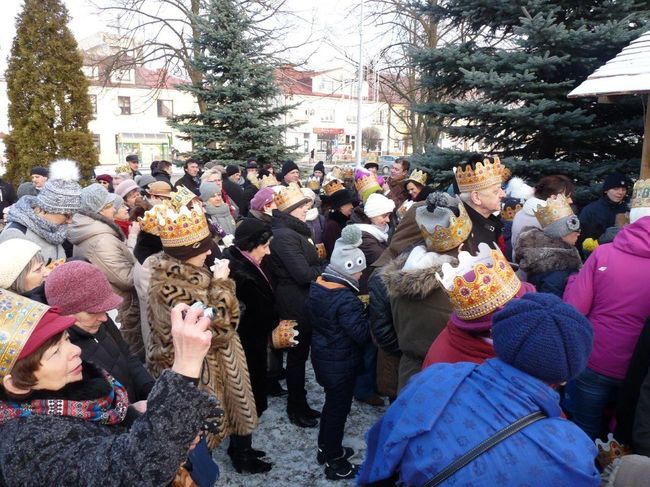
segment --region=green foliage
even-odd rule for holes
[[[9,106],[8,110],[10,133],[5,139],[8,162],[7,177],[16,184],[27,179],[33,166],[48,166],[54,159],[67,158],[77,161],[83,178],[89,179],[97,162],[97,154],[87,125],[93,115],[88,95],[88,82],[81,69],[83,64],[82,58],[77,49],[77,44],[67,26],[69,19],[67,11],[60,0],[25,0],[23,11],[17,18],[16,31],[6,73]]]
[[[618,168],[638,176],[643,126],[642,104],[638,97],[624,97],[616,104],[599,104],[595,98],[568,99],[566,95],[589,75],[647,29],[650,16],[648,2],[639,3],[635,0],[521,0],[506,2],[487,0],[449,0],[440,6],[432,7],[426,12],[433,20],[444,21],[465,34],[459,43],[434,50],[421,50],[414,53],[413,59],[420,71],[423,86],[442,94],[444,101],[415,107],[417,111],[431,115],[431,120],[444,119],[440,127],[452,140],[478,142],[490,152],[500,154],[514,172],[534,182],[541,174],[564,173],[577,179],[580,198],[588,199],[604,174]],[[442,183],[451,179],[450,168],[468,155],[430,148],[423,157],[416,158],[416,162],[431,170]]]
[[[201,113],[185,114],[174,117],[170,124],[186,134],[193,144],[193,156],[204,161],[215,159],[227,164],[241,162],[254,155],[261,162],[276,162],[289,156],[284,143],[284,132],[290,125],[275,123],[289,112],[292,107],[281,102],[281,93],[274,80],[274,70],[265,57],[263,40],[252,35],[251,22],[238,5],[231,0],[210,0],[203,15],[195,17],[198,35],[194,38],[196,56],[192,61],[192,66],[204,75],[200,82],[177,87],[194,95],[202,108]]]

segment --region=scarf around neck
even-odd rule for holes
[[[95,399],[85,400],[63,399],[34,399],[23,402],[8,400],[0,402],[0,425],[14,419],[28,417],[33,415],[71,417],[107,425],[113,425],[121,423],[126,417],[129,402],[126,389],[114,378],[105,371],[101,371],[104,378],[110,385],[110,390],[107,394]]]
[[[55,245],[60,245],[67,239],[67,225],[56,225],[43,218],[39,217],[34,210],[38,205],[36,196],[24,196],[8,209],[7,222],[16,222],[24,226],[49,243]]]
[[[361,224],[356,224],[359,229],[363,232],[370,234],[380,242],[386,242],[388,239],[388,225],[385,226],[383,230],[372,224],[367,224],[359,223]]]
[[[332,266],[332,264],[328,264],[323,273],[322,272],[322,277],[329,281],[339,282],[352,288],[355,292],[359,293],[359,282],[350,276],[344,273],[339,271],[336,267]]]

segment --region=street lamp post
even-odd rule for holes
[[[364,0],[361,0],[360,5],[359,37],[358,77],[357,104],[357,127],[355,143],[355,157],[357,165],[361,164],[362,129],[362,107],[363,85],[363,41],[364,7]]]

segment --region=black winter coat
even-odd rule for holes
[[[206,419],[213,415],[216,407],[216,399],[173,371],[165,371],[156,383],[148,398],[147,411],[132,423],[129,429],[121,424],[111,426],[78,418],[42,415],[33,415],[10,420],[0,425],[0,486],[98,486],[102,485],[129,486],[164,486],[171,482],[178,468],[186,460],[188,448]],[[58,399],[71,398],[65,393],[69,386],[59,391]],[[90,396],[73,399],[94,399],[99,396]],[[0,401],[6,400],[0,391]]]
[[[240,216],[243,217],[247,216],[249,204],[245,196],[244,189],[238,184],[225,177],[224,176],[223,183],[223,189],[226,193],[229,198],[236,204],[239,209]]]
[[[372,334],[378,347],[387,353],[396,356],[401,356],[397,335],[393,324],[391,307],[387,289],[382,277],[383,268],[375,270],[371,275],[368,282],[369,302],[369,318]]]
[[[472,229],[470,234],[463,249],[472,252],[478,251],[478,243],[485,243],[493,247],[498,241],[503,229],[503,224],[499,218],[493,215],[486,218],[480,214],[469,205],[465,204],[465,208],[472,223]]]
[[[362,363],[362,348],[368,339],[370,326],[363,304],[357,297],[350,287],[340,282],[319,277],[317,281],[311,284],[307,305],[313,330],[311,349],[311,357],[317,381],[323,387],[336,387],[339,382],[355,375]]]
[[[325,227],[322,234],[322,241],[325,247],[328,256],[331,256],[337,239],[341,237],[342,230],[348,223],[349,219],[337,210],[329,212],[326,218]]]
[[[628,208],[627,202],[615,203],[610,200],[606,196],[602,196],[601,198],[589,204],[582,209],[579,215],[581,230],[580,236],[578,242],[578,248],[582,248],[582,242],[588,238],[598,239],[604,233],[607,228],[614,226],[617,214],[627,212]]]
[[[191,191],[198,196],[200,195],[199,189],[199,185],[196,178],[191,177],[187,172],[174,184],[174,189],[176,192],[181,185]]]
[[[10,182],[3,180],[5,179],[0,178],[0,218],[2,218],[2,213],[5,208],[12,205],[17,201],[17,197],[13,187]]]
[[[169,174],[164,171],[160,169],[154,169],[151,174],[156,180],[157,181],[162,181],[167,183],[172,187],[173,187],[170,174]]]
[[[271,254],[268,261],[269,269],[276,285],[276,306],[280,319],[292,319],[300,321],[305,319],[304,304],[309,292],[310,283],[318,277],[323,270],[323,266],[319,260],[316,248],[310,240],[311,236],[311,230],[307,224],[290,215],[274,209],[272,226],[273,236],[271,243]]]
[[[239,321],[238,331],[246,357],[251,383],[256,405],[258,416],[267,408],[266,386],[267,350],[268,339],[271,332],[279,323],[278,313],[275,309],[275,299],[273,290],[270,283],[262,274],[259,269],[244,256],[238,248],[232,246],[224,251],[224,257],[230,261],[230,278],[234,280],[236,285],[236,296],[243,308],[243,312]]]
[[[127,390],[130,403],[146,400],[154,385],[155,381],[137,357],[130,353],[129,347],[122,337],[114,322],[109,318],[99,329],[95,336],[74,325],[69,330],[70,341],[81,348],[81,357],[85,362],[89,362],[106,371],[118,380]]]

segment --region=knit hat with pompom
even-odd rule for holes
[[[47,213],[60,214],[73,214],[79,211],[81,204],[81,187],[78,182],[79,178],[79,171],[76,162],[66,159],[62,159],[54,162],[50,165],[49,172],[49,178],[37,197],[37,206]]]
[[[350,277],[354,274],[363,271],[366,267],[366,261],[364,253],[359,248],[362,241],[362,231],[355,225],[349,225],[344,228],[340,238],[336,241],[335,246],[330,259],[330,266],[340,273]]]

